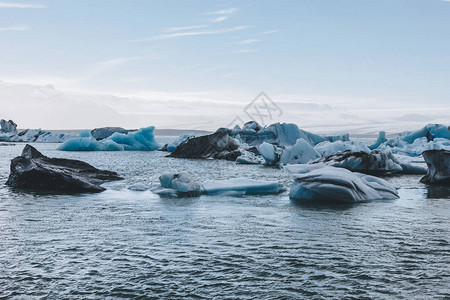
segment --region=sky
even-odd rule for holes
[[[3,107],[12,105],[1,118],[20,120],[19,126],[59,128],[117,125],[128,127],[152,125],[168,127],[194,127],[204,129],[227,125],[234,117],[246,118],[242,111],[263,90],[282,110],[280,119],[312,127],[330,125],[381,123],[385,126],[399,121],[424,122],[450,121],[444,114],[450,106],[450,0],[324,0],[267,1],[119,0],[36,0],[0,1],[0,91],[0,103]],[[101,113],[83,116],[83,109],[115,111],[106,117]],[[41,117],[35,117],[36,110],[21,114],[20,108],[31,106],[41,111]],[[41,91],[38,97],[35,89],[26,95],[24,83]],[[51,116],[62,112],[67,116],[52,123]],[[334,112],[324,121],[323,107]],[[82,103],[76,110],[69,103],[75,104]],[[354,122],[357,117],[363,117],[360,123]],[[112,124],[116,113],[117,124]]]

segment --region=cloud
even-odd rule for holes
[[[165,29],[164,31],[167,32],[173,32],[189,30],[195,29],[204,28],[208,27],[208,25],[193,25],[195,26],[191,26],[175,27],[170,27]]]
[[[270,31],[266,31],[261,34],[264,35],[276,33],[279,31],[277,30],[268,30]]]
[[[130,62],[144,60],[156,60],[161,59],[161,57],[153,55],[146,55],[144,56],[139,56],[122,58],[118,58],[99,62],[98,61],[95,65],[95,70],[96,72],[103,71],[106,69],[114,68],[126,64]]]
[[[47,6],[40,4],[36,4],[20,3],[4,2],[0,2],[0,8],[46,8]]]
[[[260,42],[260,40],[258,39],[246,39],[248,40],[244,40],[237,43],[240,44],[250,44],[258,42]]]
[[[228,20],[228,16],[221,16],[219,17],[218,17],[212,20],[212,22],[221,22],[226,20],[227,18]]]
[[[217,11],[208,12],[205,14],[220,15],[228,15],[233,13],[237,11],[239,9],[237,8],[230,8],[226,9]]]
[[[0,31],[24,31],[29,29],[29,27],[24,25],[22,26],[18,26],[4,27],[0,27]]]
[[[147,38],[132,40],[134,42],[155,41],[158,40],[163,40],[181,37],[194,36],[211,35],[220,34],[237,31],[246,29],[252,26],[236,26],[236,27],[214,30],[192,31],[187,31],[177,32],[165,34],[161,34],[157,35]]]

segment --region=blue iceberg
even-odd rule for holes
[[[58,149],[64,151],[151,151],[159,149],[160,145],[156,141],[154,137],[154,126],[149,126],[151,127],[142,128],[137,131],[130,132],[126,134],[116,132],[107,138],[99,141],[92,137],[90,131],[86,130],[81,132],[78,137],[69,139],[59,146]]]

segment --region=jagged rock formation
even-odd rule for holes
[[[11,161],[10,174],[6,184],[11,187],[35,190],[55,192],[100,192],[106,190],[100,185],[106,182],[123,179],[117,173],[98,169],[84,162],[77,160],[54,158],[46,157],[33,147],[27,144],[24,148],[21,156],[15,158]]]

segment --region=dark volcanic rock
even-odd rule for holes
[[[421,153],[426,162],[428,167],[428,171],[426,175],[421,178],[420,182],[425,183],[431,184],[450,185],[450,151],[446,150],[428,150]]]
[[[47,157],[42,154],[35,148],[27,144],[24,148],[21,156],[14,158],[11,162],[11,172],[6,184],[12,187],[36,190],[40,190],[56,192],[100,192],[105,190],[100,184],[111,181],[124,179],[114,172],[104,170],[100,170],[82,161]]]
[[[131,131],[137,131],[135,130],[128,130],[121,127],[103,127],[101,128],[96,128],[92,130],[91,131],[92,136],[97,140],[101,140],[107,138],[116,132],[126,134]]]
[[[241,153],[238,149],[239,145],[234,138],[229,135],[230,130],[222,128],[212,134],[191,138],[185,141],[178,146],[175,151],[171,153],[168,157],[183,158],[189,158],[202,159],[211,158],[235,161],[237,157],[241,155]]]

